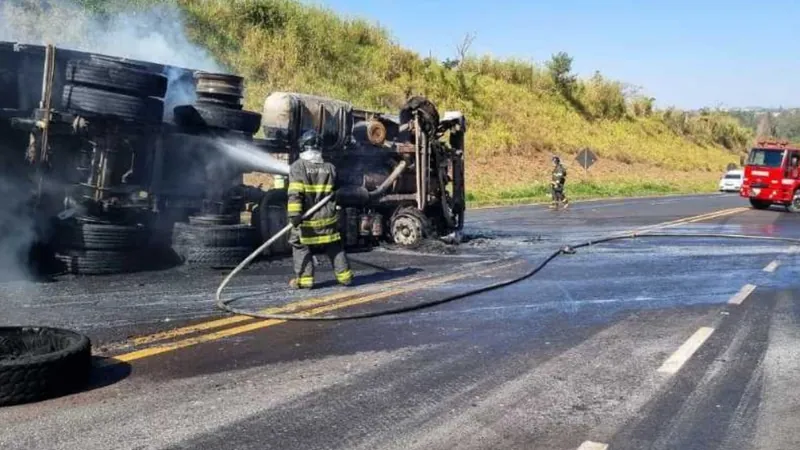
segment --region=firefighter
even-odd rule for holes
[[[558,156],[553,156],[552,161],[554,165],[551,181],[551,186],[552,202],[550,208],[552,209],[556,208],[562,203],[564,208],[568,208],[569,202],[564,193],[564,184],[565,186],[567,172],[564,166],[562,165]]]
[[[800,178],[800,156],[796,154],[792,154],[790,162],[790,178]]]
[[[314,284],[314,274],[313,253],[325,252],[331,261],[337,281],[343,285],[351,285],[353,277],[338,228],[338,215],[335,199],[331,200],[309,218],[303,221],[300,216],[336,189],[336,169],[332,164],[323,160],[316,132],[312,130],[304,133],[299,140],[300,158],[290,166],[288,193],[288,217],[293,227],[289,240],[292,249],[295,277],[290,282],[291,287],[297,289],[312,289]]]

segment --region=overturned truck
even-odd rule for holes
[[[88,274],[129,272],[183,263],[215,267],[234,266],[286,223],[286,165],[298,158],[297,138],[307,129],[316,129],[322,138],[323,153],[337,166],[342,187],[338,194],[342,235],[348,248],[373,246],[383,240],[411,248],[432,237],[456,237],[464,222],[464,136],[467,124],[462,114],[449,112],[441,117],[433,104],[420,96],[410,99],[397,115],[363,110],[339,100],[295,93],[275,92],[266,97],[262,114],[243,109],[244,79],[234,75],[203,72],[52,47],[0,42],[0,177],[7,213],[0,215],[0,239],[22,234],[34,236],[24,256],[41,269]],[[244,174],[264,169],[257,155],[271,155],[285,162],[274,168],[276,182],[267,190],[244,184]],[[290,252],[286,239],[266,251],[265,257],[277,257]],[[242,221],[244,211],[250,212],[250,220]],[[262,128],[265,138],[253,137]]]

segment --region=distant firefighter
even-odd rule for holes
[[[554,209],[561,205],[565,208],[569,207],[569,202],[564,193],[564,189],[567,173],[566,168],[562,165],[558,156],[553,156],[552,160],[554,165],[554,168],[552,172],[551,186],[552,202],[549,208]]]

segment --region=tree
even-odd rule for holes
[[[467,33],[464,37],[461,43],[456,46],[457,58],[455,61],[456,67],[460,70],[463,64],[467,57],[471,46],[475,39],[475,33]]]
[[[577,76],[572,73],[572,66],[573,58],[569,56],[566,52],[560,52],[551,56],[551,60],[547,62],[546,66],[556,88],[560,93],[566,97],[571,98],[577,83]]]

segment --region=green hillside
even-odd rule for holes
[[[728,115],[718,112],[688,113],[676,110],[655,111],[652,99],[631,94],[623,83],[607,79],[598,73],[588,79],[579,79],[571,72],[572,59],[564,53],[554,55],[552,60],[531,66],[530,62],[501,60],[468,54],[445,61],[430,60],[401,47],[392,38],[390,32],[361,19],[342,18],[333,12],[292,0],[173,0],[185,13],[189,38],[211,51],[221,64],[248,79],[247,108],[259,110],[267,93],[274,90],[293,90],[347,99],[362,107],[395,111],[411,93],[428,95],[442,110],[461,110],[468,116],[468,188],[473,201],[500,201],[542,196],[545,192],[549,157],[553,152],[563,156],[571,176],[567,186],[573,197],[714,190],[717,178],[729,163],[739,163],[741,153],[752,138],[753,132]],[[571,157],[587,146],[601,158],[586,175]],[[86,6],[108,10],[109,1],[81,0]],[[126,7],[145,5],[159,0],[125,1]]]

